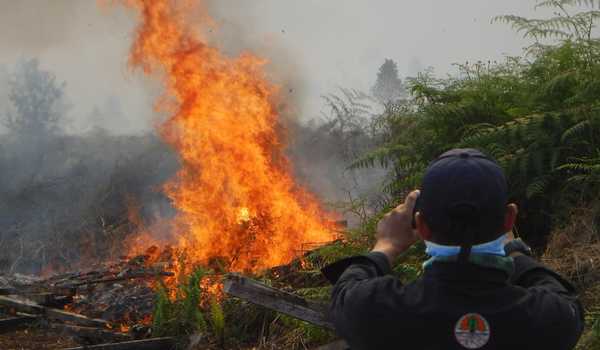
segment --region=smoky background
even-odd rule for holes
[[[178,157],[155,135],[155,126],[166,117],[152,108],[161,91],[159,83],[127,68],[128,52],[136,21],[134,14],[108,1],[52,0],[0,0],[0,211],[0,271],[37,273],[83,262],[107,260],[123,253],[122,244],[128,235],[174,213],[160,186],[178,170]],[[350,169],[350,165],[386,133],[374,124],[383,107],[372,92],[380,67],[390,56],[397,64],[392,80],[414,75],[430,66],[445,75],[450,64],[471,58],[496,59],[503,53],[520,52],[523,42],[516,40],[509,27],[489,25],[490,18],[501,13],[531,14],[531,2],[518,0],[496,1],[460,0],[450,3],[428,0],[410,3],[386,0],[375,2],[363,0],[288,0],[206,0],[204,4],[212,19],[206,34],[210,43],[232,57],[248,51],[266,59],[266,72],[279,89],[279,110],[291,166],[299,184],[313,191],[328,209],[341,213],[351,226],[360,224],[372,212],[383,206],[389,198],[380,190],[386,171],[377,167],[366,170]],[[168,239],[168,229],[160,226],[155,233]]]
[[[161,190],[163,185],[178,169],[177,155],[157,137],[154,127],[165,116],[153,111],[153,101],[160,93],[159,85],[127,69],[128,41],[133,32],[135,19],[127,11],[74,0],[48,1],[0,1],[0,38],[3,43],[0,73],[0,272],[43,273],[57,272],[115,258],[126,253],[123,244],[132,233],[142,229],[157,230],[154,234],[168,241],[169,228],[153,224],[174,214],[169,202]],[[248,5],[232,8],[223,2],[211,1],[206,5],[217,17],[214,33],[210,35],[211,44],[219,46],[228,55],[235,56],[249,49],[268,59],[267,72],[279,89],[282,136],[288,143],[287,152],[299,185],[310,189],[321,199],[328,210],[339,212],[354,225],[377,203],[376,190],[383,172],[348,169],[350,160],[373,141],[365,130],[371,110],[349,115],[334,113],[327,100],[323,99],[324,112],[309,118],[302,118],[307,100],[306,74],[286,47],[274,41],[258,40],[245,32],[252,23],[218,20],[230,12],[241,13]],[[93,55],[106,56],[104,63],[81,75],[77,68]],[[85,89],[74,94],[69,84],[73,83]],[[62,48],[72,53],[66,57],[54,54]]]

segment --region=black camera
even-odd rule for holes
[[[420,196],[418,196],[415,202],[415,205],[413,209],[412,216],[412,228],[415,229],[416,229],[416,214],[420,209]]]

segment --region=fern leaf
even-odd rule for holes
[[[526,189],[526,195],[529,199],[540,195],[544,193],[544,192],[547,188],[550,182],[551,178],[552,177],[548,175],[536,178],[533,182],[528,185]]]
[[[211,322],[212,328],[217,338],[217,339],[224,340],[225,324],[225,318],[224,314],[223,309],[219,302],[213,297],[210,302],[210,312]]]
[[[585,131],[586,131],[590,124],[589,120],[584,120],[577,123],[566,130],[565,130],[561,136],[561,142],[564,143],[568,143],[572,140],[577,137],[581,137]]]

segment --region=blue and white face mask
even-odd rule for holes
[[[496,240],[473,246],[471,250],[471,254],[488,254],[501,256],[505,256],[504,246],[508,235],[507,233],[496,239]],[[432,257],[445,257],[458,255],[461,249],[461,246],[450,246],[440,245],[429,241],[425,241],[426,249],[425,253]]]

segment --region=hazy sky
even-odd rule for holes
[[[527,43],[506,25],[489,23],[492,17],[499,14],[540,15],[533,10],[534,0],[419,0],[415,1],[393,0],[211,0],[211,12],[219,27],[219,43],[231,53],[244,48],[272,59],[272,71],[291,89],[298,104],[298,114],[305,119],[318,116],[322,104],[319,96],[334,91],[339,86],[367,90],[373,84],[378,67],[386,57],[397,61],[401,75],[410,75],[431,65],[440,75],[452,71],[452,63],[477,60],[501,59],[504,54],[517,55]],[[67,93],[73,107],[69,116],[76,121],[74,129],[84,129],[93,124],[124,132],[130,132],[151,127],[153,98],[157,92],[151,81],[127,70],[126,63],[134,21],[133,16],[122,8],[100,9],[94,0],[0,0],[0,63],[9,71],[19,57],[38,57],[43,67],[54,72],[58,79],[67,81]],[[90,112],[96,107],[105,112],[102,119]]]

